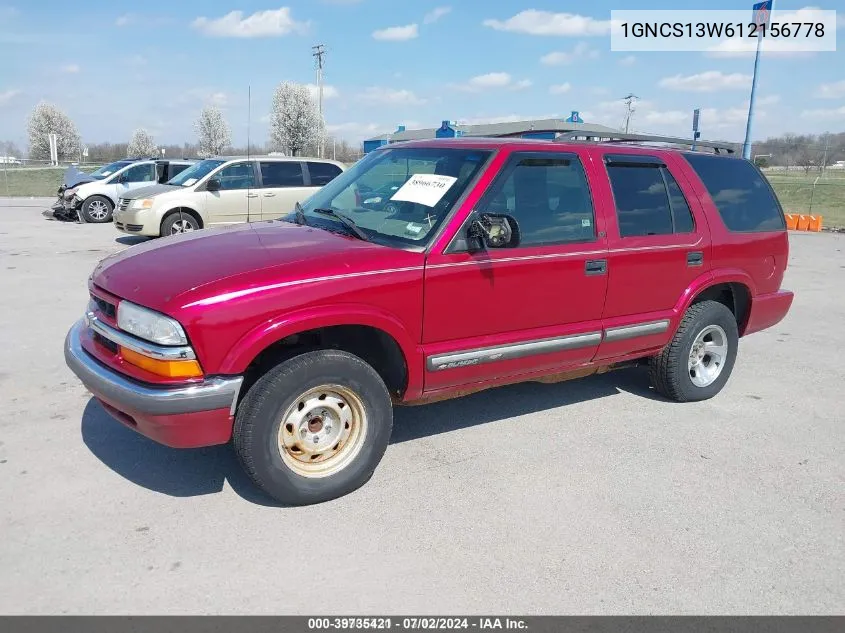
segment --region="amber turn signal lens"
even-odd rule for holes
[[[200,377],[203,375],[199,363],[195,360],[161,360],[148,357],[133,351],[124,347],[120,347],[120,356],[128,363],[152,373],[162,376],[172,378],[189,378]]]

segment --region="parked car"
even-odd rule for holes
[[[615,143],[565,143],[504,139],[441,139],[392,145],[373,152],[280,220],[209,231],[139,245],[101,261],[89,281],[91,307],[65,338],[66,363],[115,419],[168,447],[193,447],[233,442],[239,461],[256,484],[278,501],[299,505],[324,501],[353,491],[369,480],[387,447],[392,427],[392,404],[417,404],[519,381],[556,382],[638,364],[648,368],[655,391],[678,403],[710,399],[724,388],[737,358],[738,338],[776,325],[789,311],[794,294],[781,288],[789,252],[783,211],[769,183],[750,162],[732,157]],[[391,179],[403,183],[390,198],[399,207],[390,212],[356,206],[361,192],[389,185]],[[412,178],[395,166],[414,160]]]
[[[192,159],[125,159],[102,167],[94,172],[87,174],[72,166],[66,173],[64,180],[57,193],[58,199],[45,215],[52,215],[58,219],[73,220],[95,223],[103,223],[112,221],[113,211],[119,198],[127,192],[153,184],[168,181],[197,162]]]
[[[274,156],[260,157],[224,157],[207,159],[196,164],[165,184],[132,191],[120,198],[115,216],[115,228],[130,234],[156,237],[198,230],[202,228],[277,218],[291,211],[296,203],[303,201],[345,170],[342,163],[323,159]]]

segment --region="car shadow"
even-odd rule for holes
[[[190,497],[217,493],[222,490],[225,482],[244,500],[261,506],[283,507],[254,486],[242,469],[230,445],[193,449],[172,449],[156,443],[117,422],[102,407],[95,398],[90,398],[83,413],[81,424],[82,439],[93,455],[114,472],[137,485],[172,497]],[[599,376],[555,384],[525,383],[492,389],[455,399],[422,406],[396,407],[391,444],[405,442],[586,401],[612,396],[624,392],[654,399],[663,399],[650,388],[647,373],[636,369],[625,369]]]
[[[150,238],[143,236],[122,236],[115,238],[115,241],[121,244],[125,245],[130,246],[142,243],[147,241],[152,238]]]

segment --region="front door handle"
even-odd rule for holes
[[[263,193],[264,197],[273,197],[277,194],[270,192],[266,193]]]
[[[257,198],[258,196],[258,194],[248,194],[247,197],[250,198]]]
[[[699,251],[695,251],[693,252],[688,252],[687,257],[687,265],[690,267],[698,267],[703,265],[703,252]]]
[[[602,275],[606,274],[607,268],[607,260],[602,259],[600,260],[587,260],[585,264],[585,271],[586,275]]]

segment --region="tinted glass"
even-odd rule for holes
[[[527,157],[518,159],[495,184],[478,211],[496,214],[507,214],[516,219],[520,235],[519,246],[536,246],[590,240],[595,238],[593,210],[588,186],[583,168],[577,156],[564,157]]]
[[[652,166],[611,165],[607,167],[613,191],[621,237],[673,234],[672,219],[666,187],[660,168]]]
[[[335,165],[327,163],[308,162],[308,168],[310,175],[312,186],[323,186],[329,182],[335,177],[341,173],[341,169]]]
[[[668,189],[670,200],[675,233],[689,233],[694,231],[694,222],[690,208],[679,186],[676,181],[668,170],[664,168],[662,170]]]
[[[127,182],[133,183],[138,182],[153,182],[156,180],[155,165],[154,163],[148,163],[144,164],[140,164],[129,168],[121,174],[121,179]]]
[[[771,188],[757,169],[750,163],[744,160],[721,157],[710,154],[686,153],[685,157],[702,180],[728,229],[732,231],[752,232],[781,230],[785,228],[784,217]]]
[[[326,227],[332,230],[339,229],[339,222],[311,210],[319,208],[330,209],[348,216],[374,241],[392,245],[421,245],[428,242],[490,156],[490,151],[473,149],[433,147],[429,148],[393,148],[374,151],[340,174],[302,203],[309,224]],[[285,218],[294,221],[294,215]]]
[[[118,161],[99,168],[93,172],[91,172],[91,176],[100,179],[105,178],[132,163],[128,161]]]
[[[297,161],[284,162],[280,161],[268,161],[260,163],[263,185],[265,188],[274,187],[300,187],[304,186],[304,181],[301,163]]]
[[[239,190],[251,188],[255,186],[253,168],[251,163],[244,162],[233,164],[224,168],[213,177],[220,180],[220,190]]]
[[[194,164],[180,173],[167,184],[189,187],[194,184],[206,176],[212,171],[226,162],[224,160],[210,159]]]
[[[172,179],[177,175],[190,167],[190,165],[185,163],[169,163],[167,173],[168,179]]]

